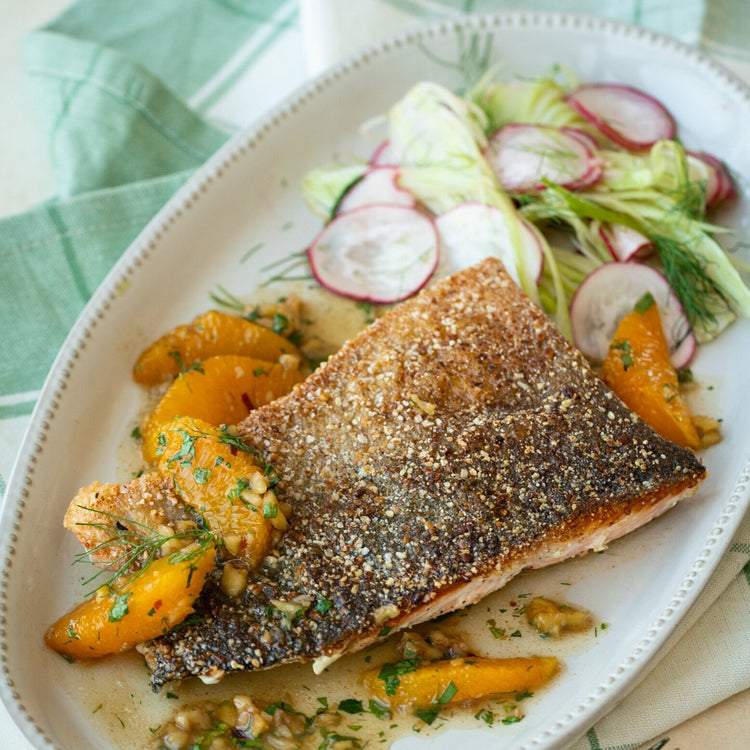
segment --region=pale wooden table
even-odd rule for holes
[[[0,216],[7,216],[30,208],[53,194],[53,187],[43,135],[39,129],[21,54],[21,38],[27,31],[39,27],[70,5],[70,0],[0,0],[0,110],[3,114],[0,120]],[[663,750],[750,750],[750,689],[716,706],[634,750],[645,750],[666,737],[670,738]],[[31,750],[4,707],[0,705],[0,740],[3,750]]]

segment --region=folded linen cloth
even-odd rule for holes
[[[230,3],[207,0],[153,0],[135,5],[127,0],[78,0],[67,12],[27,38],[24,50],[31,83],[37,96],[57,189],[56,196],[33,210],[0,221],[0,321],[6,331],[7,353],[0,365],[0,493],[40,387],[64,336],[101,279],[148,221],[187,178],[234,130],[248,123],[304,79],[365,43],[423,20],[510,9],[586,12],[636,24],[669,34],[710,52],[750,82],[750,6],[743,0],[485,0],[458,2],[446,0],[357,0],[236,0]],[[750,685],[750,654],[746,634],[750,616],[750,517],[743,524],[706,590],[667,644],[657,665],[635,690],[573,746],[577,750],[632,748]]]

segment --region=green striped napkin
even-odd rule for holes
[[[266,77],[249,85],[241,80],[263,57],[288,56],[288,48],[301,49],[297,2],[270,0],[226,3],[197,0],[155,0],[135,5],[127,0],[80,0],[59,18],[24,40],[25,61],[46,134],[46,142],[58,194],[45,204],[23,214],[0,220],[0,320],[8,332],[6,355],[0,363],[0,431],[8,429],[11,448],[0,455],[0,491],[4,486],[22,431],[18,419],[29,415],[54,357],[88,298],[131,241],[196,167],[221,146],[231,132],[260,114],[304,77],[304,60],[285,65],[286,73],[269,93]],[[222,97],[239,82],[246,87],[249,102],[241,116],[222,104]]]

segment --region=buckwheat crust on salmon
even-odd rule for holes
[[[219,570],[206,584],[198,608],[202,619],[139,646],[153,672],[153,686],[195,674],[209,681],[235,670],[262,669],[286,662],[332,657],[368,646],[384,630],[410,626],[477,601],[526,568],[537,568],[595,549],[649,521],[695,491],[707,472],[692,453],[662,439],[619,401],[545,315],[521,291],[497,261],[489,259],[438,283],[395,308],[353,339],[289,395],[251,413],[238,429],[282,477],[276,493],[293,508],[290,526],[271,555],[250,577],[244,596],[232,597],[221,592]]]

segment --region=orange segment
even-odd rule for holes
[[[191,324],[178,326],[165,334],[145,349],[138,358],[133,369],[133,379],[142,385],[153,386],[188,369],[209,357],[222,354],[238,354],[276,363],[283,354],[293,355],[302,359],[301,353],[289,340],[265,327],[237,316],[215,311],[209,311],[194,319]]]
[[[299,369],[243,356],[221,355],[206,359],[199,368],[183,373],[172,382],[143,427],[143,456],[147,463],[152,464],[156,462],[157,437],[162,427],[176,416],[193,416],[213,425],[236,424],[246,417],[250,410],[266,404],[291,390],[303,377]]]
[[[386,665],[380,669],[370,670],[364,674],[363,681],[371,696],[392,707],[426,708],[432,705],[442,705],[480,699],[491,696],[498,697],[536,689],[557,673],[559,666],[556,657],[518,657],[506,658],[463,657],[427,662],[416,660],[405,660],[394,665]]]
[[[271,546],[274,529],[286,524],[280,524],[283,514],[272,491],[268,490],[268,481],[262,468],[255,461],[256,452],[239,438],[222,429],[190,416],[173,420],[160,434],[159,469],[173,476],[176,491],[186,503],[197,509],[213,532],[223,539],[229,551],[256,568]]]
[[[199,595],[206,579],[216,564],[216,551],[213,545],[204,548],[194,544],[174,554],[154,560],[142,571],[134,575],[121,587],[100,591],[54,623],[45,634],[45,643],[52,649],[75,658],[94,658],[126,651],[137,644],[157,637],[182,621],[194,611],[194,602]]]
[[[700,442],[688,405],[680,390],[677,374],[671,363],[658,309],[650,295],[646,295],[620,322],[603,365],[602,374],[605,381],[626,405],[662,436],[684,447],[697,448]]]

